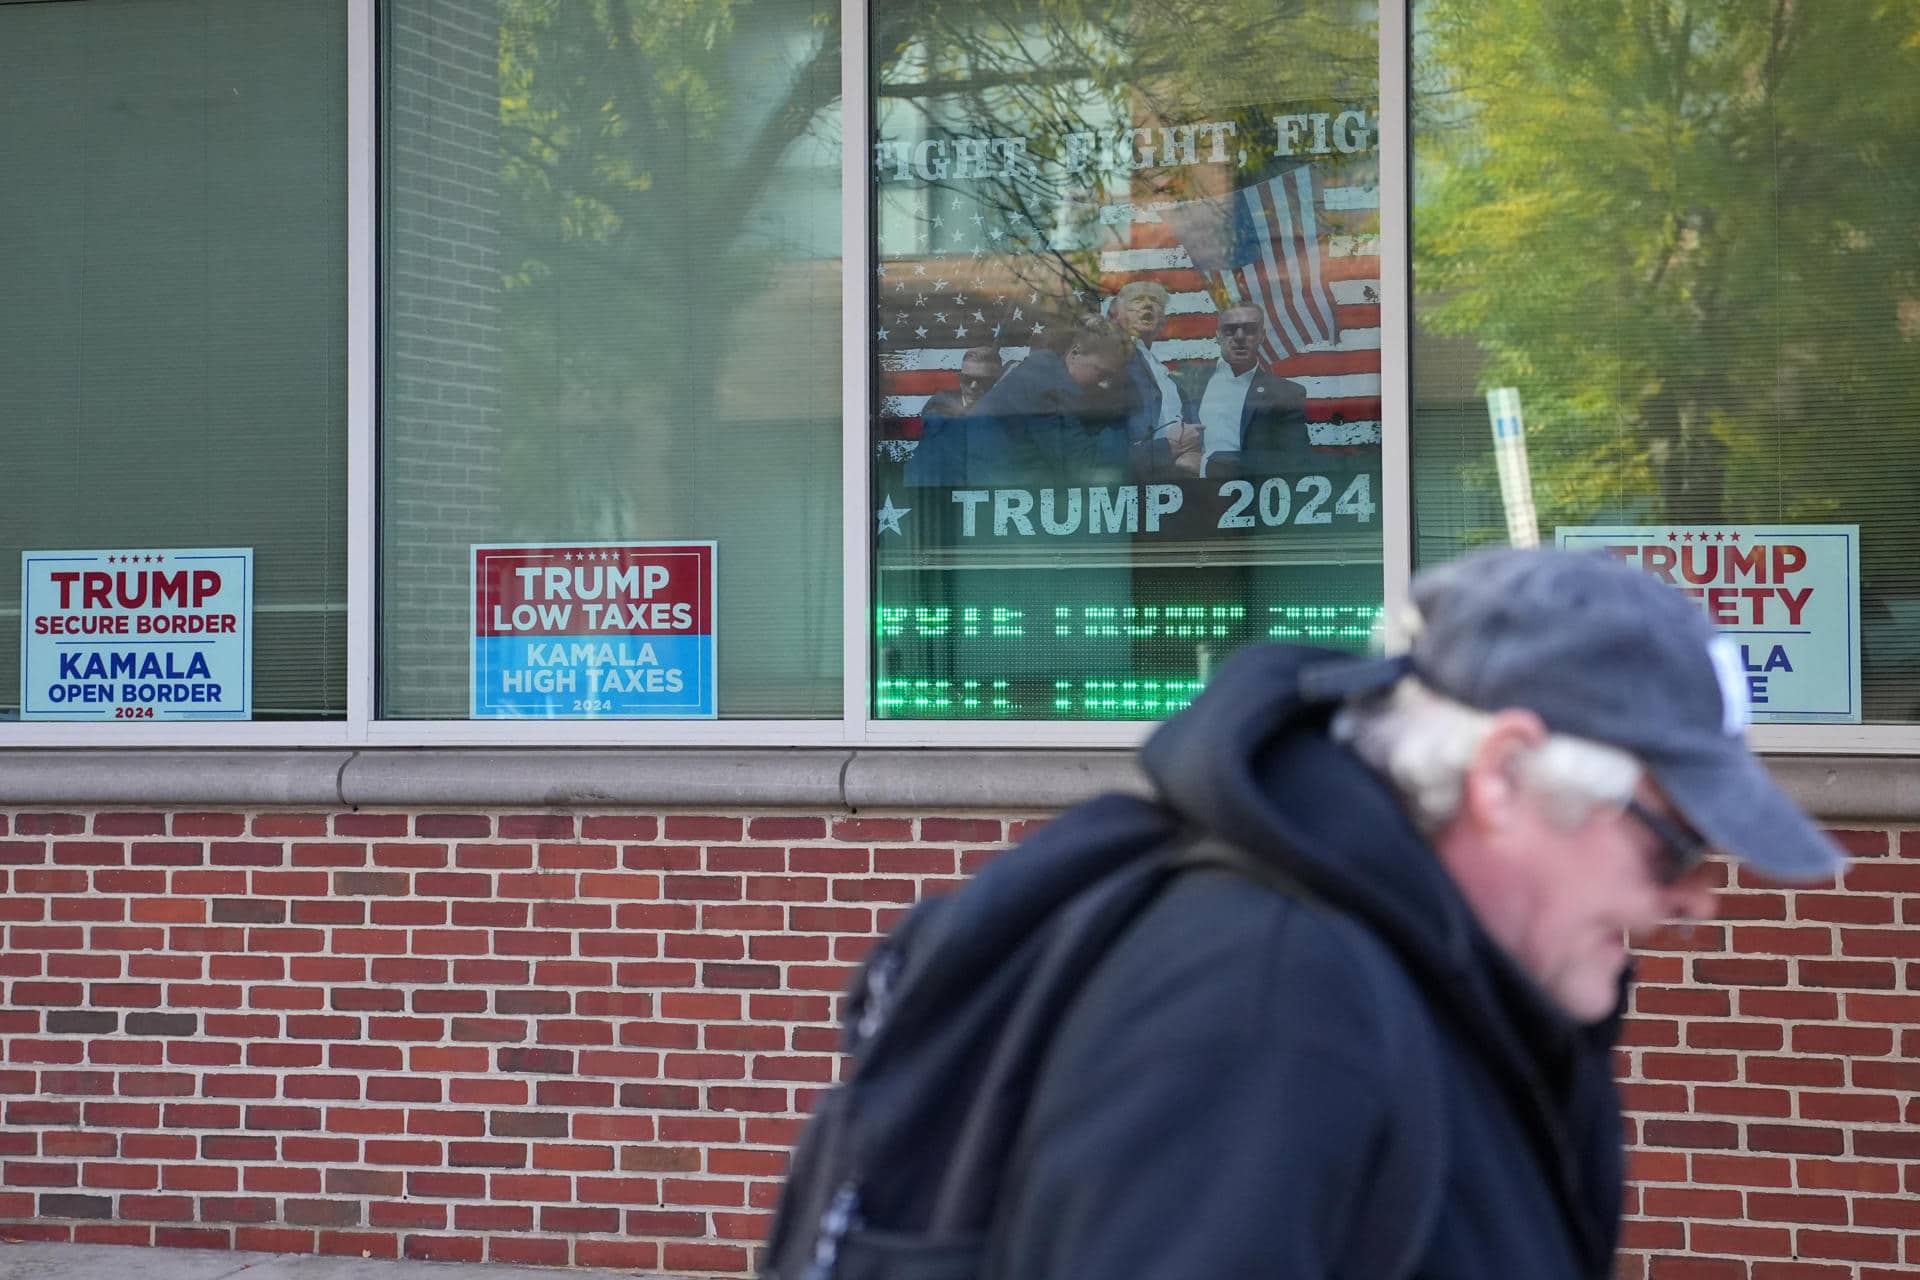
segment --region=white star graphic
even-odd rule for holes
[[[971,313],[971,318],[977,322],[985,323],[985,317],[981,310],[976,310]]]
[[[943,291],[949,286],[950,282],[943,278],[935,280],[933,288],[936,292]]]
[[[947,319],[947,313],[943,311],[935,312],[933,318],[938,323],[945,323]]]
[[[924,338],[928,335],[928,330],[924,327],[916,327],[914,332],[917,337]]]
[[[881,341],[885,341],[889,339],[890,335],[890,329],[886,328],[881,328],[876,331],[876,337]]]
[[[894,507],[890,494],[885,497],[884,505],[875,512],[878,525],[876,535],[889,532],[903,534],[900,522],[902,517],[909,513],[912,508]]]
[[[931,220],[931,226],[934,228],[940,228],[944,226],[944,219],[938,215],[934,215]]]
[[[1011,314],[1011,319],[1015,320],[1019,320],[1023,318],[1023,312],[1021,308],[1015,307]]]
[[[963,338],[967,336],[969,331],[964,325],[956,327],[954,335],[957,338]]]
[[[1046,327],[1042,324],[1037,323],[1032,326],[1031,332],[1036,335],[1044,333]]]
[[[926,275],[926,265],[919,263],[915,263],[914,275],[918,276],[922,276]]]
[[[980,213],[976,212],[971,216],[971,222],[977,226],[984,224],[985,219]]]

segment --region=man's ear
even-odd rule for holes
[[[1533,711],[1511,707],[1492,714],[1491,727],[1469,762],[1463,781],[1462,814],[1484,828],[1502,825],[1518,798],[1520,789],[1518,763],[1527,752],[1543,743],[1549,734],[1543,721]]]

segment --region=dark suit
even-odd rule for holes
[[[1314,470],[1323,459],[1317,459],[1309,442],[1305,411],[1306,393],[1297,383],[1257,367],[1247,391],[1240,415],[1240,449],[1215,452],[1206,463],[1207,478],[1303,473]],[[1176,376],[1191,414],[1196,420],[1208,385],[1221,366],[1218,362],[1183,367]]]
[[[1039,349],[1013,368],[975,404],[971,413],[957,418],[923,411],[922,441],[905,468],[908,485],[970,486],[1127,483],[1133,477],[1133,464],[1124,425],[1102,398],[1089,393],[1071,378],[1060,355]]]

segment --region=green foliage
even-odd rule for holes
[[[1920,68],[1920,6],[1905,0],[1424,0],[1415,6],[1416,309],[1426,331],[1475,338],[1485,355],[1479,384],[1522,389],[1543,525],[1589,520],[1898,519],[1863,538],[1869,559],[1914,547],[1907,496],[1920,491]]]

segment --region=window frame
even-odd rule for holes
[[[384,720],[376,715],[379,370],[378,187],[378,0],[347,0],[347,375],[347,712],[344,720],[194,723],[0,723],[0,748],[311,747],[779,747],[1132,748],[1146,738],[1156,722],[875,720],[869,706],[873,580],[870,498],[872,378],[869,318],[874,188],[865,140],[870,134],[872,71],[867,0],[841,0],[842,68],[842,711],[839,719],[669,721]],[[1381,0],[1379,21],[1382,461],[1381,511],[1383,598],[1389,609],[1405,601],[1412,567],[1413,496],[1411,492],[1409,33],[1410,0]],[[1920,754],[1918,725],[1758,725],[1750,733],[1755,749],[1774,754]]]

